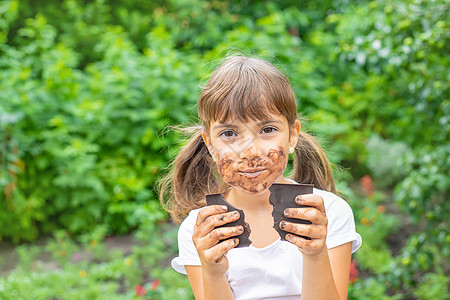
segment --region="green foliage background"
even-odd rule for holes
[[[449,2],[428,0],[332,1],[237,1],[173,0],[169,1],[117,0],[74,1],[9,0],[0,2],[0,236],[16,242],[33,240],[63,227],[76,235],[104,225],[110,234],[128,232],[145,224],[164,220],[154,187],[160,173],[176,153],[181,138],[172,132],[163,134],[165,127],[195,120],[199,85],[229,51],[237,51],[266,58],[281,68],[289,77],[299,100],[299,113],[304,117],[305,127],[323,140],[332,162],[346,167],[340,186],[354,208],[358,221],[367,214],[365,208],[393,202],[411,225],[418,224],[422,230],[412,235],[396,259],[385,249],[377,249],[377,243],[387,238],[360,226],[362,232],[374,238],[372,247],[361,248],[361,266],[386,281],[386,289],[375,290],[370,280],[357,282],[353,296],[363,297],[370,289],[373,295],[402,290],[407,295],[426,298],[430,289],[419,287],[421,283],[447,282],[450,237],[448,233],[450,144],[449,139],[450,106],[449,97]],[[371,174],[378,186],[389,193],[369,199],[359,197],[348,185],[365,174]],[[395,232],[396,222],[387,218],[371,228]],[[375,257],[386,263],[385,268],[375,267],[369,260]]]

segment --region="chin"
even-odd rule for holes
[[[273,182],[271,183],[265,184],[263,188],[259,189],[250,189],[252,190],[242,188],[242,187],[237,186],[233,186],[233,188],[234,188],[245,194],[247,194],[251,196],[256,196],[264,194],[268,192]]]
[[[252,191],[243,190],[238,188],[240,191],[244,193],[252,196],[256,196],[261,195],[269,191],[269,188],[264,189],[264,190],[252,192]]]

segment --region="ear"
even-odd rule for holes
[[[205,144],[208,149],[208,152],[209,150],[210,154],[212,154],[211,151],[211,143],[209,135],[206,131],[203,131],[202,133],[202,137]]]
[[[301,122],[297,119],[291,128],[290,141],[289,140],[290,147],[296,148],[294,147],[296,147],[300,132],[301,132]]]

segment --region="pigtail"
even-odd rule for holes
[[[331,165],[326,156],[324,151],[314,137],[304,132],[301,132],[295,149],[294,169],[292,179],[299,183],[312,183],[317,188],[335,193],[336,191],[335,182]]]
[[[195,132],[189,141],[181,150],[169,167],[169,172],[159,181],[159,198],[165,210],[169,212],[173,220],[178,223],[182,221],[192,209],[203,207],[205,204],[205,194],[218,192],[219,188],[219,183],[217,179],[215,163],[212,159],[202,138],[202,127],[196,126],[182,130],[188,132]]]

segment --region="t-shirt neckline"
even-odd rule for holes
[[[275,241],[268,245],[264,247],[260,248],[258,248],[254,246],[251,244],[252,245],[248,246],[256,251],[264,251],[272,248],[279,244],[281,242],[281,238],[279,236]]]

